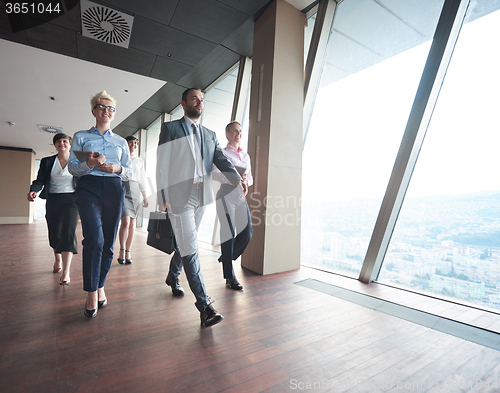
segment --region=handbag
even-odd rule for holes
[[[168,254],[170,254],[176,250],[176,243],[174,234],[168,214],[165,212],[150,212],[148,227],[147,245],[157,249]]]

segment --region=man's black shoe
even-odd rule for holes
[[[178,278],[175,278],[174,276],[169,273],[166,278],[165,283],[172,288],[172,292],[174,296],[180,296],[184,295],[184,291],[182,287],[180,286]]]
[[[225,318],[215,310],[211,304],[209,304],[205,306],[205,308],[200,312],[201,324],[202,326],[206,326],[207,327],[212,326],[220,322]]]

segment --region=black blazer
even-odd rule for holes
[[[50,187],[51,173],[57,154],[49,157],[42,158],[36,180],[33,181],[30,187],[30,192],[34,191],[38,193],[41,189],[42,191],[39,196],[41,199],[46,199]]]
[[[30,187],[30,192],[34,191],[38,193],[41,189],[43,191],[39,194],[39,198],[46,199],[50,188],[51,174],[53,166],[57,157],[57,154],[49,157],[42,158],[36,180],[33,181]],[[76,180],[73,176],[73,182],[76,186]]]

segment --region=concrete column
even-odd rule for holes
[[[252,160],[254,179],[254,184],[247,198],[251,210],[254,232],[253,238],[242,257],[242,266],[260,274],[268,274],[296,269],[300,268],[301,216],[300,198],[301,193],[304,60],[304,37],[305,15],[283,0],[275,0],[255,23],[251,89],[249,143],[248,150]]]

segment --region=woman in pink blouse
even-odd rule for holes
[[[226,285],[230,288],[236,290],[242,290],[243,288],[236,278],[233,267],[232,261],[240,257],[244,251],[252,237],[252,226],[250,213],[246,199],[241,197],[241,191],[230,183],[224,175],[218,169],[214,167],[213,172],[213,179],[221,182],[221,186],[216,196],[216,206],[220,224],[221,255],[219,259],[223,266],[223,275],[226,280]],[[232,163],[240,174],[244,182],[249,186],[253,185],[253,180],[249,155],[240,148],[239,145],[242,135],[242,128],[240,123],[233,121],[226,126],[226,135],[228,142],[227,146],[222,150],[224,154]]]

